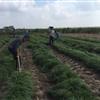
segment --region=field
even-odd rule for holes
[[[21,70],[20,72],[16,70],[16,63],[13,57],[10,53],[7,48],[9,44],[14,38],[8,36],[4,36],[0,37],[0,100],[100,100],[100,35],[98,34],[73,34],[62,34],[59,39],[55,40],[54,46],[50,46],[46,44],[48,42],[48,38],[47,34],[35,33],[30,32],[30,40],[22,43],[19,48],[21,59]]]

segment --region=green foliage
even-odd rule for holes
[[[62,33],[81,33],[79,34],[84,33],[84,34],[87,33],[94,33],[95,34],[100,32],[100,27],[81,27],[73,28],[75,27],[71,28],[69,27],[67,28],[56,28],[56,30]],[[43,34],[48,32],[48,29],[46,27],[45,29],[43,28],[39,29],[30,29],[29,28],[30,32],[35,33],[39,33]],[[19,29],[21,31],[26,29]]]
[[[71,71],[68,65],[66,66],[60,63],[58,65],[54,66],[49,75],[51,79],[55,81],[56,83],[59,82],[60,82],[67,79],[74,77],[75,78],[79,76],[75,76],[77,75],[72,72]]]
[[[49,48],[43,44],[45,40],[45,39],[38,36],[37,37],[33,36],[31,39],[30,47],[31,47],[33,54],[33,58],[35,63],[40,66],[40,69],[47,74],[49,79],[54,83],[52,88],[49,89],[48,94],[55,98],[55,100],[89,100],[93,99],[91,100],[96,100],[94,96],[92,96],[92,94],[86,86],[84,82],[75,74],[70,70],[69,65],[65,65],[60,62],[53,54]]]
[[[87,65],[87,67],[91,68],[98,72],[100,72],[100,57],[97,56],[87,52],[82,51],[69,47],[67,47],[61,43],[56,43],[55,45],[55,49],[65,54],[66,55],[70,56],[78,60],[83,62],[83,63]]]
[[[6,100],[32,100],[32,96],[36,94],[33,92],[33,88],[32,75],[28,72],[22,72],[18,73],[20,72],[17,72],[13,73],[8,82],[8,94]]]
[[[6,44],[10,39],[8,35],[8,37],[6,36],[0,36],[0,48]]]
[[[87,90],[87,89],[83,82],[78,78],[70,78],[68,79],[63,81],[55,85],[49,92],[49,94],[55,96],[56,99],[57,97],[57,100],[91,100],[89,99],[95,100],[95,99],[91,94],[89,90]]]
[[[65,45],[76,49],[87,51],[92,52],[100,53],[100,45],[98,44],[86,41],[78,40],[72,38],[66,37],[67,38],[62,38],[61,41],[65,44],[67,44]]]
[[[67,38],[76,39],[74,40],[79,40],[92,43],[100,43],[100,39],[99,41],[96,37],[76,37],[70,36],[66,36]]]
[[[1,91],[1,92],[5,92],[8,93],[4,95],[3,98],[0,98],[2,100],[32,100],[32,95],[36,94],[35,93],[35,89],[33,89],[34,84],[32,82],[32,77],[30,73],[25,72],[19,73],[14,71],[16,71],[15,60],[13,58],[12,53],[11,55],[7,48],[4,49],[4,50],[0,52],[0,83],[1,87],[3,85],[6,89],[5,91]],[[1,40],[0,41],[1,45],[2,43],[6,43],[3,41],[7,41],[5,42],[9,41],[10,40],[5,38]]]
[[[0,82],[6,81],[10,76],[15,69],[15,61],[14,61],[12,56],[11,56],[7,50],[5,50],[1,53],[0,54],[1,58],[0,59]]]

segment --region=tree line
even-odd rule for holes
[[[72,28],[66,27],[68,28],[55,28],[55,30],[61,33],[95,33],[93,34],[97,33],[100,33],[100,27],[84,27]],[[48,31],[48,29],[44,28],[43,30],[42,28],[40,29],[36,28],[38,29],[15,29],[15,27],[13,26],[6,26],[1,29],[0,30],[0,35],[5,34],[11,34],[9,35],[17,34],[21,34],[27,30],[29,30],[29,32],[34,33],[47,33]]]

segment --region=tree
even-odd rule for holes
[[[4,29],[4,33],[12,35],[15,37],[15,30],[14,26],[7,26],[2,29]]]

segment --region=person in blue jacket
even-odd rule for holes
[[[12,54],[14,59],[15,59],[16,63],[16,70],[18,66],[18,57],[19,53],[18,49],[22,41],[20,38],[18,38],[16,39],[9,44],[8,49],[11,53]]]

